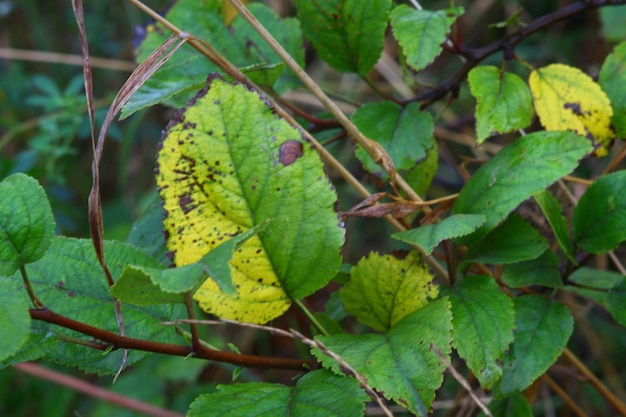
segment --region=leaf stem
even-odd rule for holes
[[[314,316],[307,308],[302,302],[301,300],[295,300],[295,304],[300,308],[307,317],[312,324],[320,331],[322,335],[327,336],[331,335],[330,334],[324,327]]]
[[[30,281],[24,265],[20,265],[20,272],[25,287],[28,295],[32,302],[35,308],[42,308],[45,306],[39,299],[35,293]]]

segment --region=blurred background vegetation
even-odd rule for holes
[[[79,42],[70,0],[0,0],[0,179],[16,172],[26,172],[38,179],[49,194],[59,234],[88,237],[87,198],[91,185],[91,144],[85,103]],[[110,129],[102,165],[102,191],[106,238],[126,240],[135,220],[154,202],[156,194],[153,173],[156,148],[173,109],[158,107],[139,112]],[[557,62],[577,66],[594,77],[616,41],[626,39],[626,11],[622,5],[584,14],[557,24],[528,38],[515,49],[517,54],[537,66]],[[149,19],[126,1],[88,0],[84,5],[91,56],[104,59],[93,66],[98,121],[102,120],[109,104],[133,67],[133,42],[138,28]],[[86,381],[183,413],[196,395],[230,379],[233,369],[226,366],[174,358],[151,356],[121,376],[111,389],[111,377],[80,376]],[[0,370],[0,416],[134,416],[138,414],[11,369]],[[552,12],[570,3],[562,0],[543,1],[479,0],[455,2],[465,7],[466,13],[458,22],[458,31],[463,43],[477,48],[498,39],[536,17]],[[442,101],[430,107],[437,120],[440,155],[440,167],[430,192],[431,197],[454,192],[463,182],[454,169],[460,155],[477,156],[470,142],[464,139],[473,135],[473,102],[464,84],[457,100],[447,107]],[[608,385],[620,398],[626,398],[623,354],[626,350],[626,333],[613,330],[614,324],[600,311],[587,315],[572,339],[571,346],[593,371],[609,376]],[[313,51],[307,48],[307,68],[318,82],[339,95],[359,103],[377,98],[359,78],[335,73],[314,57]],[[350,247],[347,256],[351,263],[372,249],[389,251],[399,244],[389,242],[384,223],[367,219],[352,219],[348,222]],[[236,339],[241,350],[271,355],[279,354],[284,347],[269,339],[239,331],[228,340]],[[436,85],[462,65],[454,54],[445,53],[419,80]],[[570,395],[589,403],[580,405],[598,415],[611,415],[595,394],[579,383]],[[330,146],[352,171],[359,173],[361,168],[351,157],[352,145],[346,140]],[[293,4],[287,0],[267,0],[268,4],[284,16],[293,14]],[[265,372],[261,379],[288,383],[293,374],[282,372]],[[344,210],[358,197],[337,184]],[[503,21],[519,12],[519,23],[504,27],[490,26]],[[449,7],[450,1],[430,1],[423,6],[433,10]],[[259,380],[258,371],[244,371],[239,375],[240,381]],[[442,390],[452,401],[455,390],[455,381],[447,381]],[[369,77],[384,90],[393,91],[377,73]],[[163,9],[170,1],[154,0],[147,3],[155,10]],[[527,77],[527,70],[512,63],[509,68]],[[559,401],[544,396],[539,386],[535,396],[543,401]],[[502,56],[496,54],[486,62],[499,65]],[[393,57],[397,56],[396,46],[390,43],[387,52]],[[67,373],[73,371],[45,363],[47,367]],[[545,415],[539,400],[535,415]],[[285,325],[298,326],[293,317]],[[41,52],[64,55],[41,56]],[[322,111],[313,107],[307,111]],[[436,415],[446,415],[444,409]]]

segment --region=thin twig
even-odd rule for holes
[[[567,392],[560,387],[558,383],[551,378],[548,374],[545,374],[540,378],[547,383],[550,387],[563,401],[578,417],[589,417],[576,403],[567,393]]]
[[[117,405],[126,409],[154,417],[185,417],[182,414],[148,404],[144,402],[119,394],[74,377],[43,367],[34,363],[25,362],[13,366],[14,369],[23,373],[31,375],[52,383],[69,388],[77,392],[80,392],[109,403]]]
[[[468,393],[471,398],[485,414],[485,415],[489,417],[493,417],[490,411],[480,399],[474,393],[472,388],[465,378],[459,373],[456,370],[438,348],[431,343],[430,347],[437,355],[440,359],[445,365],[452,375],[465,389]]]
[[[612,393],[570,350],[566,348],[563,353],[563,356],[590,382],[598,392],[621,416],[626,417],[626,404]]]
[[[25,50],[9,48],[0,48],[0,58],[12,60],[19,60],[39,62],[45,62],[57,64],[76,65],[83,66],[83,57],[78,55],[53,52]],[[90,57],[90,62],[93,68],[109,69],[119,71],[132,71],[136,68],[136,64],[132,62],[105,58],[94,57]]]

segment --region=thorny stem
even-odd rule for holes
[[[58,325],[92,337],[108,344],[111,350],[126,349],[131,349],[186,357],[191,356],[195,358],[229,363],[240,366],[249,367],[285,369],[302,371],[315,367],[315,361],[307,360],[284,358],[266,357],[233,353],[202,348],[195,353],[193,347],[162,343],[128,337],[107,331],[69,318],[58,314],[46,308],[40,309],[30,309],[29,312],[32,319]]]

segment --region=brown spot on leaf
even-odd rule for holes
[[[279,162],[286,166],[290,165],[303,155],[303,148],[302,143],[296,140],[287,140],[280,146],[279,151]]]
[[[580,106],[580,104],[576,103],[565,103],[563,106],[564,109],[570,109],[572,112],[573,113],[578,116],[583,116],[583,112]]]
[[[193,204],[195,202],[189,194],[184,194],[179,197],[179,205],[181,208],[184,214],[187,214],[195,208],[198,207]]]

